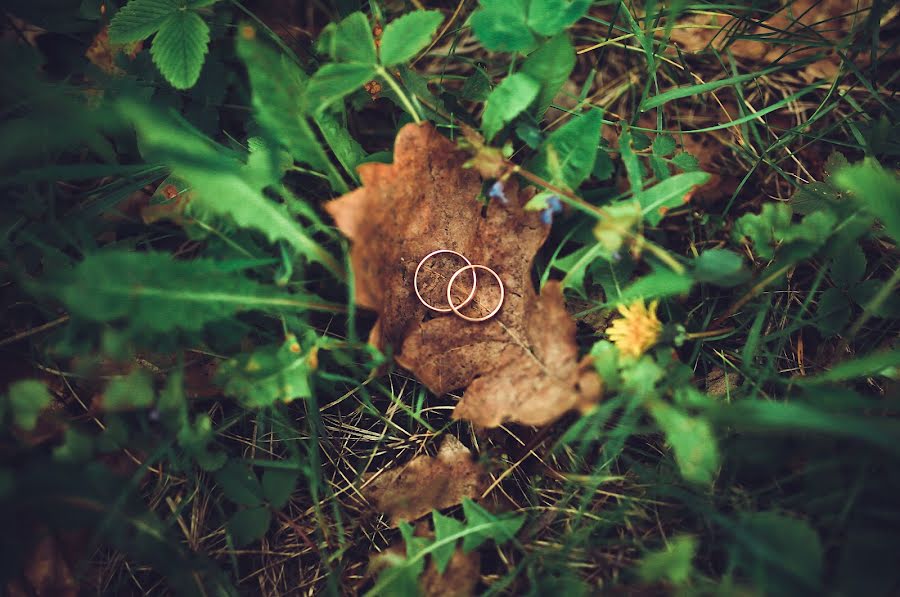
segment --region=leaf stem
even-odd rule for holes
[[[407,112],[409,112],[416,124],[421,124],[421,119],[417,111],[407,95],[391,74],[382,66],[376,66],[376,72],[392,89],[397,95]]]

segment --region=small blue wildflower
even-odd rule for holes
[[[504,192],[503,184],[501,180],[498,180],[494,182],[489,191],[489,196],[490,198],[499,200],[504,206],[508,204],[508,199]]]
[[[551,225],[553,220],[553,210],[549,207],[541,211],[540,216],[541,221],[546,225]]]
[[[558,213],[562,211],[563,207],[559,197],[556,195],[552,195],[547,198],[546,204],[548,208],[554,213]]]

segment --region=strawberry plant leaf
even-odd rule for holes
[[[539,83],[541,87],[534,105],[533,110],[535,117],[540,119],[544,114],[569,77],[575,65],[576,57],[575,50],[567,34],[561,32],[545,42],[527,57],[522,64],[520,72],[530,77]]]
[[[110,412],[123,411],[146,408],[153,404],[155,397],[150,374],[143,369],[136,369],[126,376],[113,378],[107,386],[103,396],[102,404],[105,411]]]
[[[236,547],[242,547],[260,539],[265,535],[271,523],[271,513],[267,507],[256,507],[237,511],[227,523],[227,529]]]
[[[491,93],[488,98],[482,120],[482,127],[485,137],[489,141],[509,122],[528,107],[538,94],[540,87],[536,81],[528,76],[520,73],[515,73],[505,78]]]
[[[832,178],[836,186],[841,189],[853,193],[869,212],[883,223],[888,234],[895,242],[900,242],[900,179],[894,174],[885,169],[873,158],[866,158],[863,162],[842,168],[836,172]]]
[[[231,460],[215,473],[216,482],[223,493],[229,500],[237,504],[248,506],[257,506],[261,504],[264,496],[262,487],[252,469],[240,461]]]
[[[404,15],[394,20],[385,27],[381,40],[380,51],[382,65],[388,67],[408,61],[428,45],[443,20],[443,16],[440,11],[432,10],[419,10]]]
[[[531,50],[534,46],[536,40],[534,35],[529,28],[526,21],[527,7],[527,0],[480,0],[480,8],[472,14],[470,21],[474,34],[486,49],[498,52],[523,52]]]
[[[152,43],[151,54],[154,62],[170,84],[177,89],[189,89],[197,82],[207,53],[210,36],[209,26],[196,12],[188,10],[178,10],[169,16],[162,24]]]
[[[296,488],[299,476],[298,472],[294,470],[270,468],[265,470],[262,477],[262,486],[265,499],[269,502],[271,506],[277,509],[283,508],[287,503]]]
[[[490,538],[499,544],[512,540],[525,521],[525,517],[521,515],[509,514],[495,515],[489,512],[468,498],[465,498],[462,503],[463,509],[466,519],[466,531],[471,530],[476,527],[480,528],[468,533],[463,538],[463,550],[467,553],[475,549]]]
[[[41,411],[50,404],[52,397],[45,384],[36,380],[20,380],[10,385],[6,395],[6,402],[16,425],[27,432],[34,429]]]
[[[574,118],[550,134],[531,163],[529,168],[543,178],[563,185],[571,189],[578,188],[590,175],[594,167],[599,147],[603,111],[595,108]]]
[[[592,4],[592,0],[531,0],[528,15],[527,25],[538,33],[547,36],[552,36],[575,23],[579,19],[584,16]]]
[[[109,26],[109,39],[111,43],[119,44],[140,41],[158,31],[163,24],[170,16],[179,11],[179,6],[177,0],[132,0],[114,15]]]
[[[372,32],[372,28],[366,15],[361,12],[354,12],[340,22],[327,24],[316,43],[316,48],[320,53],[328,55],[332,60],[340,62],[351,62],[374,65],[377,63],[376,48]]]

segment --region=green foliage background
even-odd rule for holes
[[[302,41],[276,31],[271,5],[207,0],[45,0],[35,2],[8,2],[3,54],[0,243],[4,376],[0,391],[0,511],[3,582],[21,582],[36,541],[78,532],[80,557],[73,572],[86,592],[187,594],[416,593],[427,562],[444,572],[456,547],[481,554],[480,592],[538,595],[654,590],[681,594],[890,595],[900,590],[895,544],[900,535],[900,481],[898,244],[900,237],[896,28],[884,3],[875,2],[836,43],[785,30],[772,33],[787,52],[803,49],[800,67],[833,50],[842,60],[836,77],[803,84],[789,76],[799,65],[788,60],[748,71],[728,50],[781,5],[569,0],[488,0],[454,3],[320,1],[293,11],[313,17]],[[607,396],[593,412],[546,428],[476,431],[449,416],[452,399],[431,395],[364,342],[372,319],[354,308],[346,243],[323,214],[321,202],[358,187],[357,165],[391,161],[392,138],[403,124],[426,120],[456,140],[467,126],[482,133],[486,145],[469,142],[475,168],[493,173],[479,201],[500,200],[511,176],[537,188],[530,205],[554,228],[536,263],[536,280],[561,279],[579,328],[578,342],[604,379]],[[392,530],[354,496],[364,475],[430,449],[446,432],[462,437],[501,482],[502,499],[431,514],[428,538],[406,523]],[[685,203],[711,177],[683,147],[683,134],[738,130],[739,187],[724,202]],[[664,326],[655,347],[630,359],[603,332],[616,306],[657,299]],[[681,56],[669,39],[679,15],[733,14],[740,25],[700,56]],[[708,110],[716,91],[743,97],[775,81],[791,91],[714,127],[683,127],[678,110]],[[628,114],[601,104],[593,85],[615,54],[575,50],[596,43],[629,48]],[[788,166],[808,146],[827,157],[819,180],[800,180]],[[378,571],[366,572],[368,557],[401,540],[405,548]],[[87,61],[83,55],[108,24],[107,60]],[[797,114],[798,101],[814,106],[786,127],[776,116]],[[685,67],[717,73],[701,83],[681,73]],[[44,30],[37,42],[27,36],[27,24]]]

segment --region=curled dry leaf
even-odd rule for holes
[[[472,455],[468,448],[452,435],[448,435],[444,440],[436,456],[421,455],[401,466],[382,472],[362,489],[363,494],[376,509],[389,517],[392,526],[397,526],[401,520],[413,521],[428,514],[434,509],[440,510],[460,504],[464,498],[477,499],[486,486],[486,475],[482,467],[472,459]]]
[[[569,410],[586,411],[601,397],[601,382],[587,360],[578,361],[574,323],[566,312],[559,284],[548,282],[539,296],[530,277],[533,257],[550,232],[537,213],[522,209],[529,196],[508,182],[505,192],[508,202],[492,201],[485,209],[478,200],[483,183],[476,171],[462,167],[469,157],[427,124],[405,126],[397,135],[394,164],[367,163],[358,168],[363,187],[325,205],[342,232],[352,240],[351,259],[356,279],[356,302],[380,315],[369,340],[377,347],[398,350],[396,361],[437,394],[467,388],[453,415],[490,428],[508,421],[534,425],[548,424]],[[506,288],[506,299],[499,314],[487,322],[471,323],[449,314],[431,314],[416,298],[412,284],[416,266],[424,256],[437,249],[450,249],[465,255],[472,263],[489,266],[497,272]],[[439,288],[443,288],[458,263],[438,277],[428,274]],[[478,291],[492,283],[486,274]],[[495,297],[482,298],[488,305]]]

